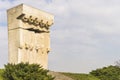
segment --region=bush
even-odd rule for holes
[[[11,64],[7,63],[9,64],[5,65],[5,69],[3,75],[3,80],[54,80],[54,78],[50,75],[47,74],[48,72],[49,71],[42,68],[42,67],[36,64],[21,63],[14,65],[16,64]]]
[[[95,76],[99,78],[101,80],[120,80],[120,67],[114,66],[107,66],[109,67],[105,67],[100,69],[94,70],[91,72],[90,73],[90,74]]]

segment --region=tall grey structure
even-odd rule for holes
[[[7,12],[8,20],[8,33],[9,51],[9,63],[14,63],[16,64],[22,62],[29,62],[30,64],[35,63],[39,64],[43,66],[43,68],[47,69],[48,59],[48,53],[50,50],[50,26],[53,24],[54,20],[54,16],[48,13],[32,7],[22,4],[8,10]]]

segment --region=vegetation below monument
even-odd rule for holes
[[[120,80],[120,67],[118,66],[111,66],[113,65],[110,66],[101,68],[101,69],[94,70],[91,72],[89,73],[94,76],[95,76],[101,80]]]
[[[2,74],[3,76],[4,69],[0,69],[0,80],[3,80]]]
[[[69,73],[63,73],[63,74],[72,78],[75,80],[120,80],[120,66],[115,66],[109,65],[111,66],[105,67],[91,71],[89,74],[83,74]]]
[[[0,71],[1,74],[1,78],[3,78],[3,80],[54,80],[54,78],[50,75],[46,74],[48,73],[48,70],[43,69],[43,68],[36,64],[21,63],[20,63],[16,65],[14,64],[9,64],[5,65],[5,69]]]
[[[63,73],[63,72],[59,74],[62,74],[73,79],[74,80],[120,80],[120,66],[115,66],[109,65],[111,66],[105,67],[98,69],[92,71],[88,74],[72,73]],[[22,75],[22,78],[25,77],[30,79],[29,80],[30,80],[34,80],[32,78],[40,76],[39,77],[39,78],[35,80],[53,80],[53,77],[51,75],[47,75],[47,73],[48,71],[41,68],[39,69],[41,70],[39,70],[35,68],[37,67],[38,69],[38,66],[37,66],[35,67],[35,64],[34,67],[34,68],[30,67],[28,68],[27,66],[25,70],[23,65],[18,65],[20,66],[16,69],[11,67],[7,68],[9,67],[7,66],[12,64],[8,64],[5,68],[5,71],[4,69],[0,69],[0,80],[4,80],[2,75],[6,76],[10,75],[8,76],[15,76],[16,74],[16,77],[19,77],[19,79],[5,79],[6,80],[24,80],[25,79],[23,79],[20,79],[20,74],[21,75]],[[26,72],[27,69],[29,72],[29,74],[27,71],[26,76],[22,74],[24,74],[25,74],[24,71]],[[36,71],[35,73],[30,73],[34,71],[34,70],[39,72],[38,73],[37,75]],[[46,77],[46,79],[39,79],[41,77]],[[18,72],[19,70],[19,73],[15,73],[16,70]],[[8,72],[13,72],[12,74]],[[27,80],[28,80],[27,78],[25,80]],[[13,64],[12,66],[14,66]],[[20,71],[19,69],[20,67]],[[30,72],[29,70],[30,68]],[[57,71],[56,73],[58,73]],[[9,70],[6,70],[7,69]],[[9,71],[10,70],[12,71]],[[28,74],[30,75],[27,75]],[[35,75],[32,75],[33,74]],[[60,75],[59,76],[60,78]]]

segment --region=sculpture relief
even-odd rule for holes
[[[34,8],[23,4],[21,4],[16,7],[12,8],[7,11],[8,13],[8,25],[9,47],[9,62],[12,63],[29,62],[30,64],[35,63],[39,64],[43,66],[43,68],[47,69],[48,52],[50,51],[50,36],[49,29],[50,27],[53,23],[54,17],[53,15],[40,10]]]
[[[27,14],[22,14],[16,18],[19,19],[23,21],[24,23],[28,23],[28,24],[36,26],[36,27],[32,28],[35,29],[37,29],[41,31],[41,30],[45,31],[49,31],[49,27],[54,23],[49,23],[48,21],[44,22],[43,22],[42,18],[39,22],[38,18],[34,18],[30,15],[29,17],[24,16]],[[38,26],[39,27],[37,27],[37,26]]]
[[[40,46],[36,45],[38,46],[32,46],[28,44],[25,43],[25,44],[19,47],[18,48],[22,50],[22,49],[32,51],[33,49],[36,50],[37,54],[39,50],[42,51],[43,54],[45,50],[47,53],[51,50],[50,49],[45,47]]]

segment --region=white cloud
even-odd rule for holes
[[[0,43],[1,41],[0,46],[0,67],[4,67],[2,66],[8,62],[8,58],[7,60],[8,56],[8,49],[7,44],[8,46],[7,42],[8,44],[7,39],[7,28],[5,27],[0,27]]]
[[[49,69],[55,70],[58,71],[79,72],[87,72],[98,67],[100,67],[114,63],[115,62],[113,61],[118,59],[120,55],[118,54],[120,51],[118,48],[120,43],[120,37],[119,39],[120,33],[120,23],[119,25],[120,17],[120,11],[119,9],[120,5],[120,1],[118,0],[108,0],[110,1],[104,0],[53,0],[49,3],[44,0],[16,0],[12,2],[10,2],[7,0],[3,1],[0,1],[0,22],[2,26],[7,26],[7,25],[2,23],[6,23],[6,12],[5,14],[6,9],[10,8],[19,4],[24,3],[30,5],[39,9],[41,9],[54,14],[55,16],[55,23],[53,27],[52,25],[51,32],[51,44],[52,50],[50,54],[49,55]],[[7,48],[7,37],[3,36],[7,34],[6,30],[4,33],[5,28],[1,27],[0,32],[0,40],[2,44],[0,45],[0,49],[2,50]],[[6,54],[5,55],[1,54],[0,53],[0,57],[2,55],[5,57],[7,52],[2,52]],[[6,62],[5,60],[4,63]]]

